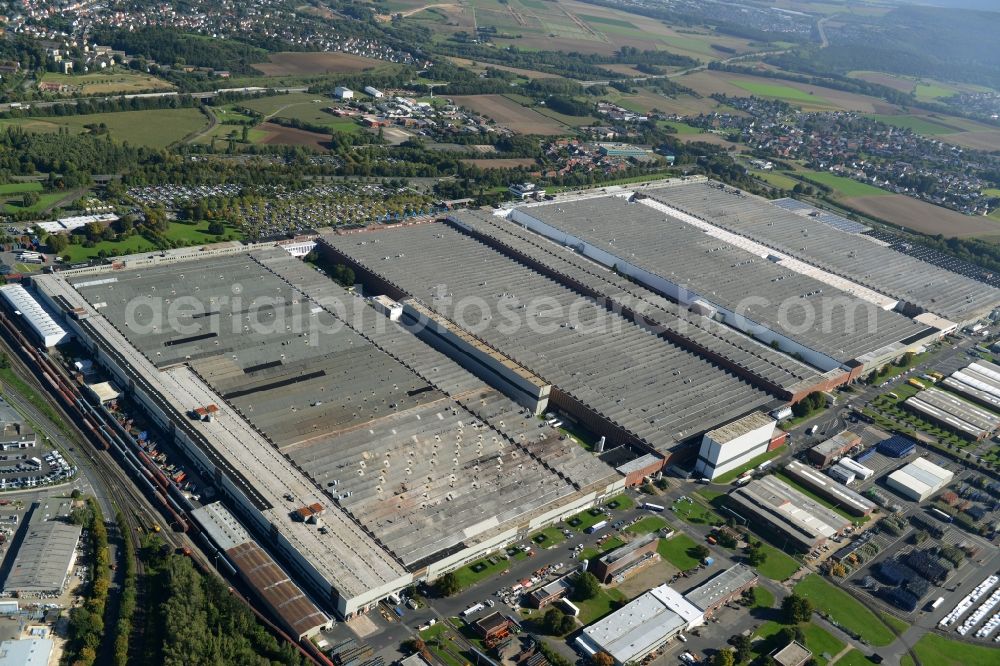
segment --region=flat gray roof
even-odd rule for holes
[[[811,545],[818,539],[830,537],[850,525],[850,520],[805,495],[776,477],[769,475],[759,479],[756,479],[732,492],[729,497],[746,507],[801,543]]]
[[[711,235],[677,217],[622,196],[587,197],[524,207],[519,211],[655,275],[732,312],[739,312],[750,320],[840,362],[850,361],[922,332],[927,328],[897,313],[886,310]],[[658,190],[643,191],[657,200]],[[837,307],[829,307],[830,297],[837,298]],[[671,195],[675,188],[665,188],[663,192]],[[803,314],[807,308],[813,315]]]
[[[758,579],[757,573],[749,566],[742,564],[737,564],[712,577],[697,587],[691,590],[684,595],[687,600],[703,611],[716,605],[719,601],[728,597],[738,590],[752,583]]]
[[[69,281],[151,361],[172,372],[183,362],[213,389],[221,406],[224,400],[270,439],[277,451],[294,462],[328,505],[347,512],[406,566],[417,565],[492,536],[517,522],[548,513],[620,478],[608,466],[550,427],[543,427],[522,408],[329,279],[282,250],[273,249],[213,258],[207,261],[116,271],[98,279],[88,274]],[[153,322],[153,312],[143,312],[128,322],[129,306],[145,294],[161,295],[173,302],[196,300],[201,304],[178,316],[174,328],[161,327],[147,335],[138,331]]]
[[[437,312],[474,332],[480,339],[612,421],[629,430],[660,451],[669,451],[676,443],[767,404],[768,394],[704,359],[652,334],[585,298],[446,225],[431,223],[366,233],[324,236],[324,241],[392,283]],[[457,315],[451,305],[484,303],[489,312],[480,307],[466,307]]]
[[[859,438],[859,436],[848,430],[840,432],[812,447],[812,450],[825,457],[831,455],[835,455],[850,447],[852,442]]]
[[[823,381],[823,376],[819,370],[748,336],[743,332],[682,307],[632,280],[626,278],[568,248],[495,215],[491,211],[463,210],[451,214],[449,218],[461,226],[493,239],[518,252],[531,258],[621,305],[626,305],[639,312],[657,328],[686,340],[699,348],[708,349],[755,376],[781,387],[794,394]]]
[[[788,211],[761,198],[715,182],[687,182],[643,191],[658,200],[723,227],[900,300],[959,323],[974,320],[988,313],[1000,304],[1000,290],[885,247],[866,235],[842,231],[822,222]]]
[[[75,550],[83,528],[64,521],[62,511],[46,504],[37,505],[32,511],[24,539],[17,551],[10,571],[4,584],[4,591],[8,593],[44,593],[61,590],[65,582],[75,555]]]

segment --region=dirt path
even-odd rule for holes
[[[438,3],[436,4],[430,4],[400,12],[397,12],[404,18],[414,15],[420,12],[434,8],[459,8],[455,3]]]

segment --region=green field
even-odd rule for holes
[[[70,263],[78,262],[98,258],[102,251],[108,256],[122,256],[130,254],[153,251],[158,249],[154,244],[139,234],[135,234],[122,241],[102,241],[89,248],[78,244],[69,244],[60,256],[69,256]],[[219,239],[215,236],[207,233],[208,222],[204,222],[196,225],[179,222],[173,222],[163,234],[165,238],[179,245],[193,245],[214,243]],[[226,238],[238,238],[242,235],[238,230],[227,226],[226,233]]]
[[[580,614],[578,618],[584,625],[589,624],[603,617],[611,612],[620,601],[624,600],[624,595],[620,592],[614,589],[604,589],[602,588],[598,594],[591,599],[584,601],[574,602],[580,609]]]
[[[43,193],[39,195],[39,200],[34,204],[28,207],[22,207],[16,197],[12,198],[13,203],[8,202],[3,204],[3,210],[8,213],[25,212],[38,213],[50,208],[70,193],[63,191],[57,191],[55,192]]]
[[[532,543],[541,548],[547,548],[558,544],[565,541],[565,535],[558,529],[554,527],[548,527],[538,532],[530,537]]]
[[[927,84],[921,83],[916,85],[914,92],[917,99],[927,101],[935,100],[939,98],[948,97],[956,93],[956,89],[945,86],[936,84]]]
[[[699,565],[700,561],[687,552],[697,545],[694,540],[685,534],[679,534],[667,539],[661,539],[658,545],[657,552],[664,559],[682,571],[686,571]]]
[[[820,172],[808,171],[800,174],[809,180],[821,184],[832,189],[834,193],[846,198],[868,196],[884,195],[891,194],[888,191],[845,177],[826,172]]]
[[[42,186],[40,182],[36,181],[29,181],[25,182],[17,182],[2,184],[0,184],[0,195],[9,195],[27,192],[38,192],[42,190]]]
[[[677,121],[658,121],[658,125],[669,127],[673,128],[679,136],[688,135],[693,135],[702,133],[702,129]]]
[[[961,131],[960,128],[952,127],[921,117],[910,115],[892,115],[876,114],[871,117],[881,122],[904,129],[909,129],[918,134],[932,136],[947,134],[953,134]]]
[[[776,581],[784,581],[793,575],[800,567],[800,563],[784,552],[765,542],[762,542],[761,549],[767,556],[764,563],[757,567],[758,572],[762,575]]]
[[[927,633],[914,645],[914,650],[923,666],[995,666],[998,662],[998,651],[995,647],[982,645],[975,645],[947,639],[932,633]]]
[[[648,516],[641,519],[626,529],[627,531],[636,534],[646,534],[654,532],[668,526],[667,521],[659,516]]]
[[[178,109],[162,109],[55,117],[37,118],[23,118],[4,120],[3,125],[12,124],[21,126],[28,131],[45,132],[57,132],[59,127],[67,127],[72,132],[82,133],[87,131],[86,126],[103,124],[107,126],[109,135],[115,140],[155,148],[165,148],[208,124],[206,118],[197,108],[180,108]]]
[[[791,103],[798,102],[813,104],[830,104],[827,100],[794,87],[784,85],[734,79],[728,82],[757,96],[783,100]]]
[[[861,636],[870,644],[877,647],[888,645],[895,640],[895,636],[874,613],[848,594],[829,583],[816,574],[810,574],[796,585],[795,592],[810,599],[816,609],[825,612],[839,624]]]
[[[813,657],[820,666],[827,664],[827,660],[821,655],[825,653],[834,656],[844,649],[845,644],[823,629],[811,623],[800,625],[805,637],[806,647],[813,652]],[[768,621],[761,625],[755,632],[756,636],[766,640],[781,631],[786,626],[773,621]]]
[[[792,190],[799,181],[786,175],[788,172],[763,171],[759,170],[752,170],[754,176],[774,186],[786,190]]]

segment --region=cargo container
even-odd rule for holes
[[[953,521],[952,517],[943,511],[934,507],[927,509],[930,514],[944,522],[949,523]]]
[[[463,619],[467,618],[476,613],[484,609],[485,607],[483,603],[477,603],[462,611],[461,616]]]
[[[607,521],[600,521],[589,527],[584,531],[588,534],[592,534],[597,532],[607,526]]]
[[[941,606],[946,598],[942,597],[939,597],[932,602],[928,604],[928,610],[935,610]]]

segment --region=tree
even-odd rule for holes
[[[750,658],[752,641],[749,637],[741,634],[733,635],[729,640],[729,644],[733,646],[734,652],[735,662],[740,663],[746,661]]]
[[[29,208],[33,206],[39,202],[39,195],[35,192],[29,191],[23,193],[22,198],[22,208]]]
[[[225,227],[224,223],[220,220],[214,220],[209,223],[207,230],[209,234],[219,236],[225,234]]]
[[[573,596],[576,601],[585,601],[593,598],[600,592],[600,582],[591,572],[584,572],[577,577],[574,585]]]
[[[614,666],[615,662],[614,658],[609,653],[602,651],[596,653],[590,658],[591,666]]]
[[[51,234],[46,237],[46,244],[52,252],[57,254],[65,250],[68,245],[68,240],[63,234]]]
[[[459,580],[454,572],[449,572],[440,577],[435,584],[435,588],[438,594],[444,597],[448,597],[457,594],[460,590]]]
[[[543,631],[551,635],[560,636],[567,634],[576,627],[576,623],[573,617],[566,614],[556,608],[552,607],[544,614],[542,623]]]
[[[692,548],[692,553],[698,560],[702,560],[710,555],[710,551],[705,545],[699,544]]]
[[[813,611],[812,603],[806,598],[796,594],[791,594],[783,599],[781,607],[783,615],[783,621],[787,624],[793,625],[809,621]]]
[[[766,561],[767,557],[767,553],[762,548],[760,542],[757,542],[748,549],[747,558],[749,564],[754,567],[758,567]]]
[[[712,662],[712,666],[734,666],[736,662],[735,657],[735,651],[728,649],[720,649],[713,655]]]

